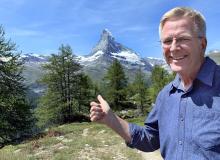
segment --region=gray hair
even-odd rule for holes
[[[195,10],[191,8],[185,7],[177,7],[170,10],[163,15],[160,22],[159,29],[159,35],[161,39],[161,35],[162,29],[166,21],[170,20],[172,18],[178,18],[189,17],[194,23],[194,29],[196,33],[197,33],[199,37],[206,37],[206,24],[204,16],[198,11]]]

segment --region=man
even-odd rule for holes
[[[130,147],[148,152],[160,149],[162,157],[166,160],[220,160],[220,67],[216,65],[214,61],[204,56],[207,43],[206,36],[206,26],[204,18],[199,12],[189,8],[177,7],[165,13],[160,22],[159,32],[164,56],[169,66],[177,75],[175,79],[161,90],[157,98],[156,103],[145,122],[145,126],[141,127],[127,122],[113,113],[108,104],[101,96],[98,96],[99,103],[91,102],[91,121],[95,121],[103,123],[110,127],[122,137]]]

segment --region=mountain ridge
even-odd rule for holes
[[[75,60],[79,63],[80,63],[83,68],[83,71],[90,76],[93,80],[98,81],[100,81],[104,76],[104,75],[108,68],[112,63],[114,59],[115,59],[119,60],[123,67],[128,78],[132,80],[134,77],[139,68],[141,68],[146,75],[149,76],[154,65],[164,65],[165,61],[161,59],[155,58],[144,58],[140,57],[140,55],[131,49],[116,41],[112,34],[108,29],[104,29],[102,32],[99,40],[88,55],[82,56],[75,56]],[[45,56],[32,53],[27,53],[21,56],[26,62],[25,66],[28,71],[28,66],[34,70],[34,69],[35,68],[30,66],[35,66],[36,70],[42,70],[36,64],[40,65],[44,63],[48,62],[49,56]],[[33,78],[31,78],[32,80],[33,82]]]

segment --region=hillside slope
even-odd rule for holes
[[[158,152],[154,153],[147,154],[127,147],[122,139],[111,130],[102,125],[94,123],[74,123],[70,124],[64,125],[58,127],[52,128],[44,134],[33,139],[18,145],[10,145],[6,146],[0,150],[0,160],[37,160],[39,159],[44,160],[51,160],[49,159],[58,160],[94,160],[112,160],[110,159],[119,160],[143,160],[149,158],[155,160],[161,160],[160,156]]]
[[[93,160],[112,160],[110,159],[119,160],[143,160],[149,158],[155,160],[161,160],[158,152],[154,153],[147,154],[143,154],[142,152],[127,147],[122,139],[111,130],[102,125],[94,123],[73,123],[71,124],[63,125],[58,127],[52,128],[37,138],[30,140],[18,145],[10,145],[6,146],[0,150],[0,160],[27,160],[29,159],[34,160],[36,159],[47,160],[53,159],[54,160]]]

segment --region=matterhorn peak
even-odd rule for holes
[[[115,43],[113,42],[115,41],[113,35],[112,37],[112,33],[107,29],[104,29],[102,32],[99,42],[99,44],[102,44],[102,46],[106,46],[111,43]]]
[[[91,55],[92,55],[98,52],[99,51],[101,51],[106,54],[115,53],[121,51],[123,47],[122,48],[121,44],[117,43],[111,33],[108,29],[104,29],[102,32],[100,39],[98,43],[92,50]]]
[[[114,42],[114,38],[112,34],[108,29],[104,29],[101,35],[101,40],[113,40]]]

